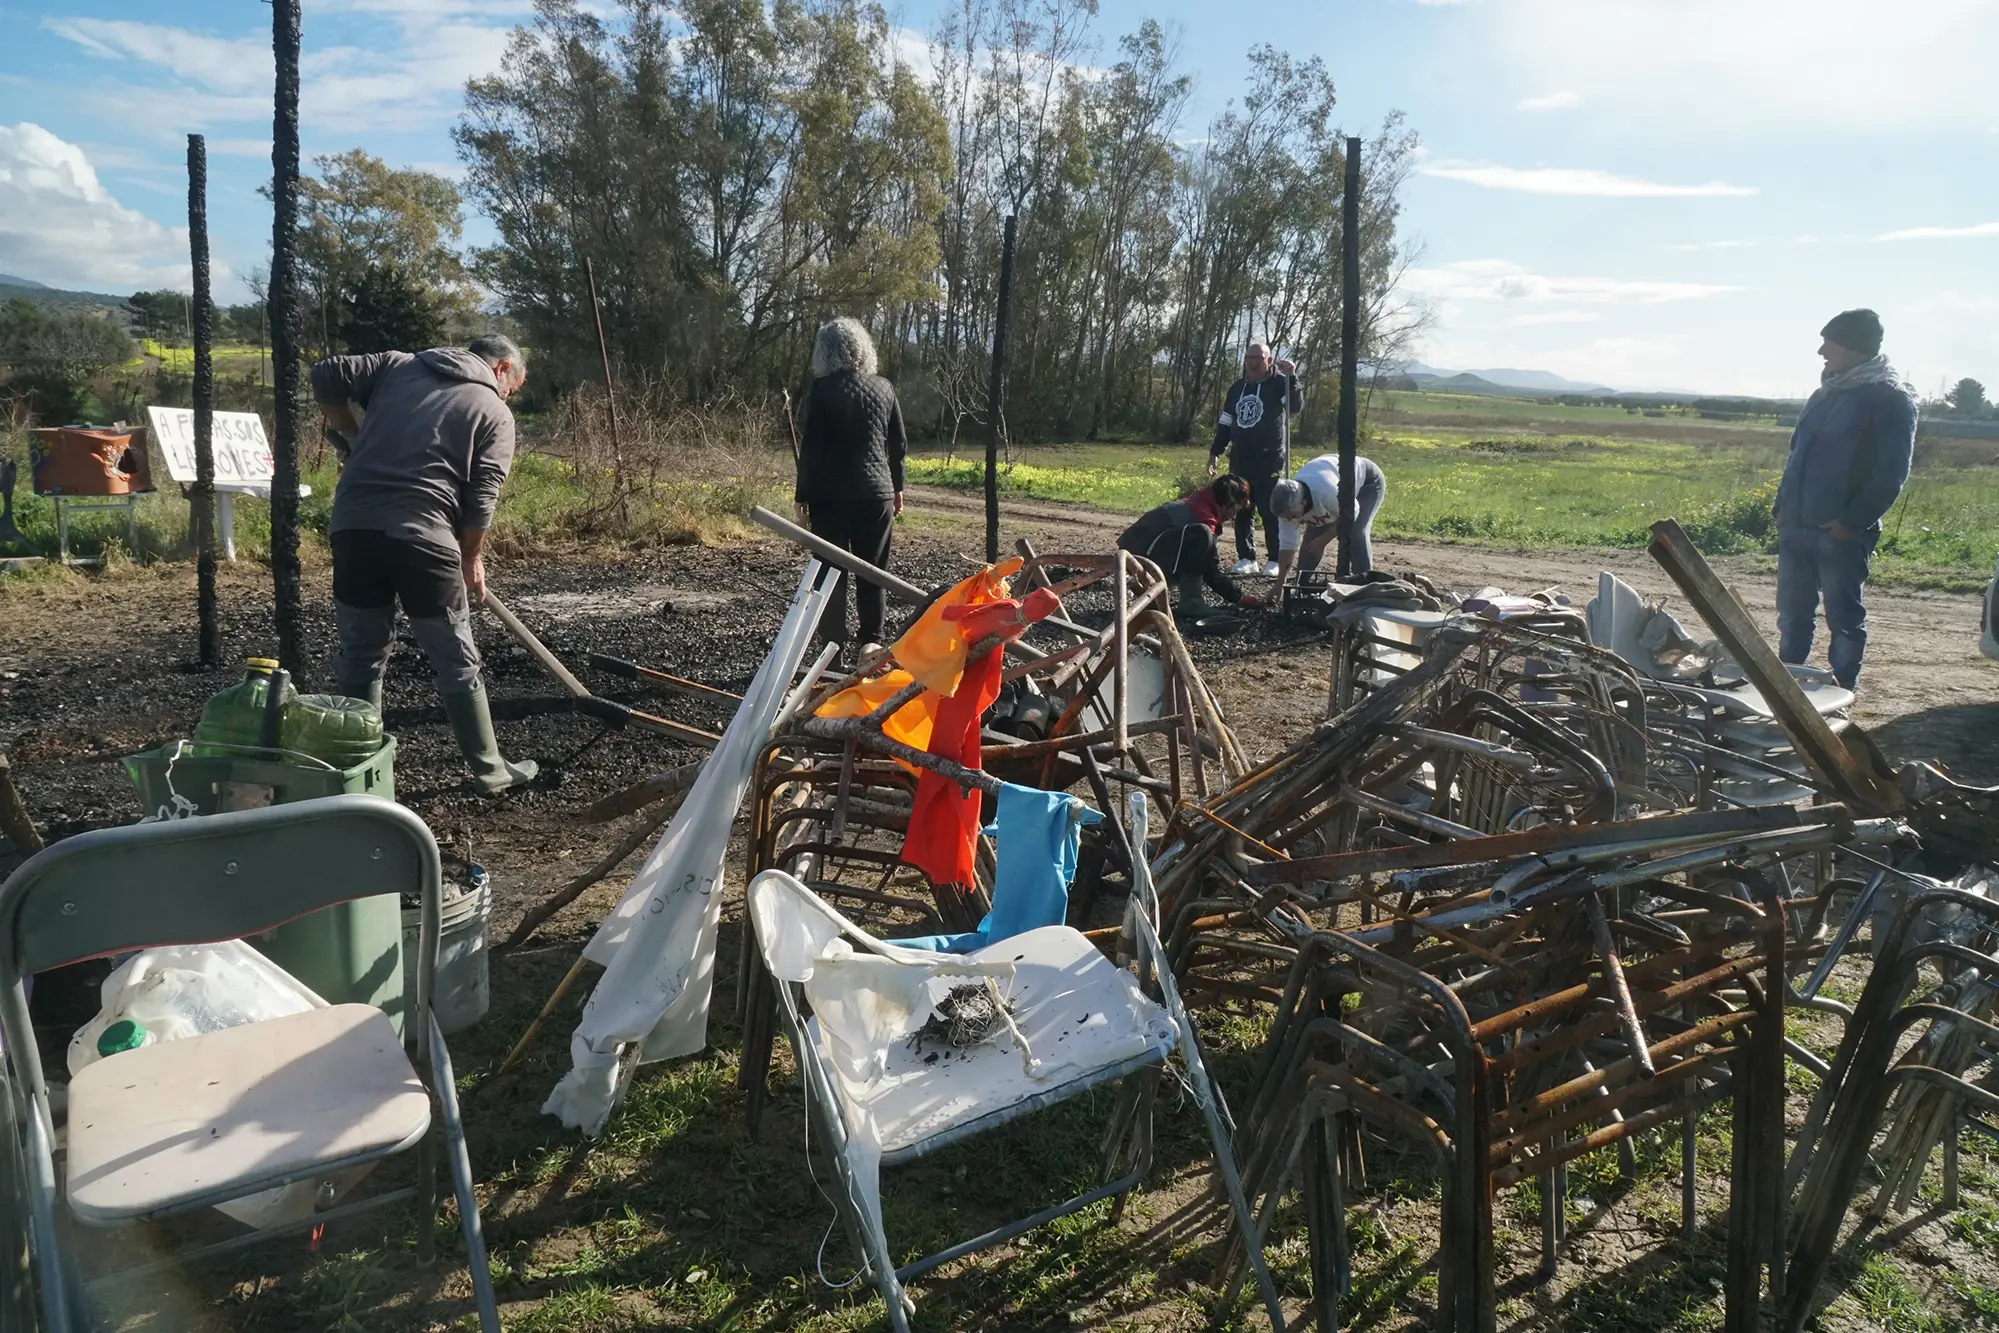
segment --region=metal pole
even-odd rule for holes
[[[613,458],[614,492],[621,522],[629,522],[627,486],[611,367],[601,314],[601,306],[594,274],[594,261],[586,256],[585,265],[606,392]]]
[[[197,559],[198,660],[202,667],[211,668],[218,664],[220,655],[216,578],[213,431],[214,397],[212,345],[212,304],[210,251],[206,215],[206,156],[204,135],[191,134],[187,136],[188,210],[192,288],[191,317],[193,353],[192,386],[196,479],[190,493],[192,535]]]
[[[1346,138],[1342,230],[1342,297],[1340,383],[1337,425],[1340,487],[1337,572],[1342,579],[1353,575],[1353,526],[1356,516],[1357,384],[1360,296],[1360,247],[1361,139]]]
[[[989,396],[989,426],[985,463],[986,535],[986,558],[989,564],[999,560],[998,454],[1003,426],[1004,379],[1009,327],[1010,304],[1015,262],[1017,216],[1010,214],[1005,221],[996,318],[994,328]]]
[[[298,530],[300,379],[300,333],[297,320],[298,281],[296,235],[300,157],[299,110],[300,0],[272,0],[274,53],[276,66],[273,144],[273,234],[271,268],[267,297],[271,328],[274,398],[273,473],[270,496],[271,554],[279,660],[297,676],[304,666]]]

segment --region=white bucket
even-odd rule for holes
[[[476,867],[471,888],[448,883],[442,905],[433,1006],[441,1031],[449,1036],[473,1026],[487,1013],[490,1002],[487,932],[491,902],[490,884],[482,869]],[[419,943],[420,910],[402,910],[403,951],[406,958],[415,959]],[[406,1011],[413,1010],[416,969],[413,965],[404,968],[404,998]]]

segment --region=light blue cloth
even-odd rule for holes
[[[901,946],[955,954],[970,953],[982,947],[1045,926],[1061,924],[1066,918],[1068,889],[1076,874],[1081,828],[1101,822],[1104,816],[1073,795],[1007,784],[997,798],[995,823],[985,831],[996,838],[996,877],[991,910],[975,932],[890,941]]]

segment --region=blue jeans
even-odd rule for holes
[[[1805,664],[1812,648],[1821,595],[1830,636],[1828,651],[1829,664],[1838,682],[1849,690],[1856,686],[1866,642],[1866,614],[1862,595],[1878,533],[1843,542],[1822,529],[1783,527],[1779,533],[1777,601],[1781,660],[1790,664]]]

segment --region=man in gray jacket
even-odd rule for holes
[[[504,761],[498,749],[471,628],[471,613],[486,599],[482,548],[515,453],[515,423],[506,401],[526,380],[519,347],[503,336],[487,335],[459,348],[332,357],[311,367],[311,386],[328,425],[349,439],[331,518],[337,644],[334,671],[340,693],[381,705],[383,677],[393,643],[396,607],[399,601],[433,669],[447,715],[479,789],[494,794],[534,778],[537,765]]]

